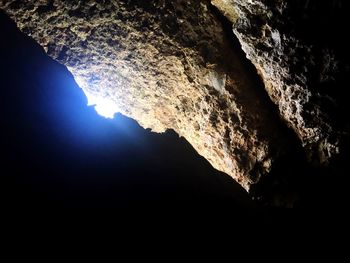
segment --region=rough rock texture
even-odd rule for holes
[[[339,43],[344,43],[345,39],[338,39],[343,33],[336,34],[337,30],[340,31],[347,19],[341,20],[347,16],[345,6],[347,1],[339,0],[320,1],[316,0],[297,0],[293,1],[275,0],[212,0],[213,4],[233,23],[233,29],[241,44],[247,56],[253,63],[264,81],[267,92],[274,103],[278,105],[281,116],[285,119],[288,124],[298,135],[307,151],[309,157],[314,163],[327,164],[331,158],[339,153],[339,144],[341,136],[344,132],[344,119],[342,120],[343,124],[336,123],[337,116],[344,113],[344,109],[340,111],[340,98],[344,93],[342,89],[345,83],[339,83],[339,78],[341,74],[345,75],[349,73],[349,67],[344,66],[341,61],[344,57],[344,49],[339,53]]]
[[[273,187],[282,182],[288,190],[292,181],[297,184],[315,181],[314,177],[305,178],[309,173],[304,164],[297,168],[303,155],[298,149],[290,147],[301,143],[291,137],[278,120],[279,115],[298,136],[310,161],[318,167],[322,164],[336,164],[346,153],[344,141],[348,140],[350,132],[348,95],[344,88],[348,84],[350,52],[348,48],[350,44],[337,30],[346,24],[349,7],[345,0],[320,1],[316,0],[200,0],[190,1],[180,0],[168,1],[164,0],[74,1],[43,0],[35,1],[0,0],[0,6],[17,24],[20,29],[40,43],[50,56],[67,66],[98,111],[110,114],[117,111],[136,120],[144,127],[157,132],[173,129],[188,140],[198,152],[216,168],[229,174],[246,189],[260,182],[259,187],[274,196]],[[223,23],[213,5],[229,20],[246,56],[254,65],[257,70],[252,76],[238,48],[228,36]],[[268,94],[254,81],[258,73]],[[272,107],[271,99],[277,107]]]
[[[256,87],[226,37],[220,22],[210,9],[210,1],[186,1],[182,0],[168,1],[50,1],[0,1],[0,7],[15,20],[20,29],[41,44],[50,56],[67,66],[75,77],[78,83],[89,95],[94,94],[96,103],[107,103],[112,100],[115,110],[135,119],[143,126],[157,132],[162,132],[170,128],[186,138],[200,154],[206,158],[216,168],[229,174],[246,189],[258,182],[261,176],[270,172],[274,161],[287,145],[276,118],[276,113],[271,110],[266,99]]]

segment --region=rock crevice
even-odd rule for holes
[[[335,33],[342,24],[342,12],[346,12],[346,2],[341,0],[333,1],[287,1],[275,0],[271,1],[257,0],[252,1],[238,0],[213,0],[212,3],[233,22],[233,31],[239,40],[248,59],[252,61],[264,82],[267,91],[271,99],[278,107],[281,116],[299,137],[310,159],[319,164],[326,164],[339,153],[339,144],[342,131],[335,122],[339,104],[336,97],[344,93],[341,87],[344,83],[339,83],[339,76],[347,71],[340,61],[347,59],[336,54],[340,49],[334,45],[343,42]],[[340,50],[341,56],[344,56],[344,50]]]

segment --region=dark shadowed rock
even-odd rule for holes
[[[349,42],[344,36],[343,27],[347,27],[349,6],[347,1],[338,0],[320,1],[316,0],[300,1],[266,0],[213,0],[212,2],[228,17],[233,24],[233,31],[238,38],[247,56],[253,63],[265,83],[265,87],[273,102],[278,106],[280,114],[299,137],[309,156],[310,160],[316,164],[327,164],[331,159],[344,150],[344,135],[349,136],[349,119],[345,116],[349,109],[344,99],[348,94],[348,81],[345,76],[349,75]]]

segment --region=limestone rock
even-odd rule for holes
[[[258,182],[261,176],[270,172],[275,159],[283,152],[287,145],[280,128],[276,121],[276,115],[266,104],[266,100],[261,96],[226,37],[220,22],[210,9],[210,1],[159,0],[147,1],[136,0],[106,1],[63,1],[51,0],[31,1],[1,0],[0,6],[17,24],[20,29],[41,44],[50,56],[67,66],[91,100],[93,94],[99,110],[106,106],[136,120],[144,127],[157,132],[173,129],[181,136],[185,137],[201,155],[205,157],[216,169],[226,172],[239,182],[246,189]]]
[[[277,104],[281,115],[300,138],[311,159],[319,164],[326,163],[339,152],[339,141],[343,130],[336,123],[337,115],[344,114],[339,109],[339,99],[343,93],[342,88],[343,84],[336,81],[343,69],[340,62],[345,51],[337,52],[339,43],[343,43],[344,39],[337,39],[338,35],[334,33],[344,25],[339,19],[346,16],[345,1],[341,0],[326,1],[310,0],[306,1],[268,0],[213,0],[212,2],[233,24],[233,29],[247,56],[256,67],[264,82],[266,89],[274,103]]]

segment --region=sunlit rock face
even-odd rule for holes
[[[344,39],[340,39],[336,32],[345,24],[341,21],[347,14],[344,8],[348,1],[338,0],[327,1],[311,0],[291,0],[212,0],[211,2],[233,23],[233,31],[238,38],[247,56],[256,67],[264,82],[267,92],[274,103],[278,105],[280,114],[297,134],[312,161],[319,164],[327,164],[331,158],[339,153],[340,134],[344,132],[341,127],[344,123],[340,125],[335,122],[343,110],[339,110],[339,99],[345,86],[336,82],[341,74],[346,75],[346,66],[340,60],[346,61],[343,50],[339,52],[339,43],[344,43]]]
[[[167,1],[48,1],[0,1],[0,7],[15,20],[20,29],[41,44],[50,56],[67,66],[79,84],[98,106],[101,112],[111,115],[116,110],[136,120],[144,127],[157,132],[173,129],[180,135],[185,137],[201,155],[205,157],[214,167],[229,174],[247,189],[264,175],[270,172],[277,156],[287,148],[279,127],[276,123],[276,113],[266,106],[266,99],[253,83],[222,29],[222,25],[210,9],[210,1],[185,1],[181,0]]]

